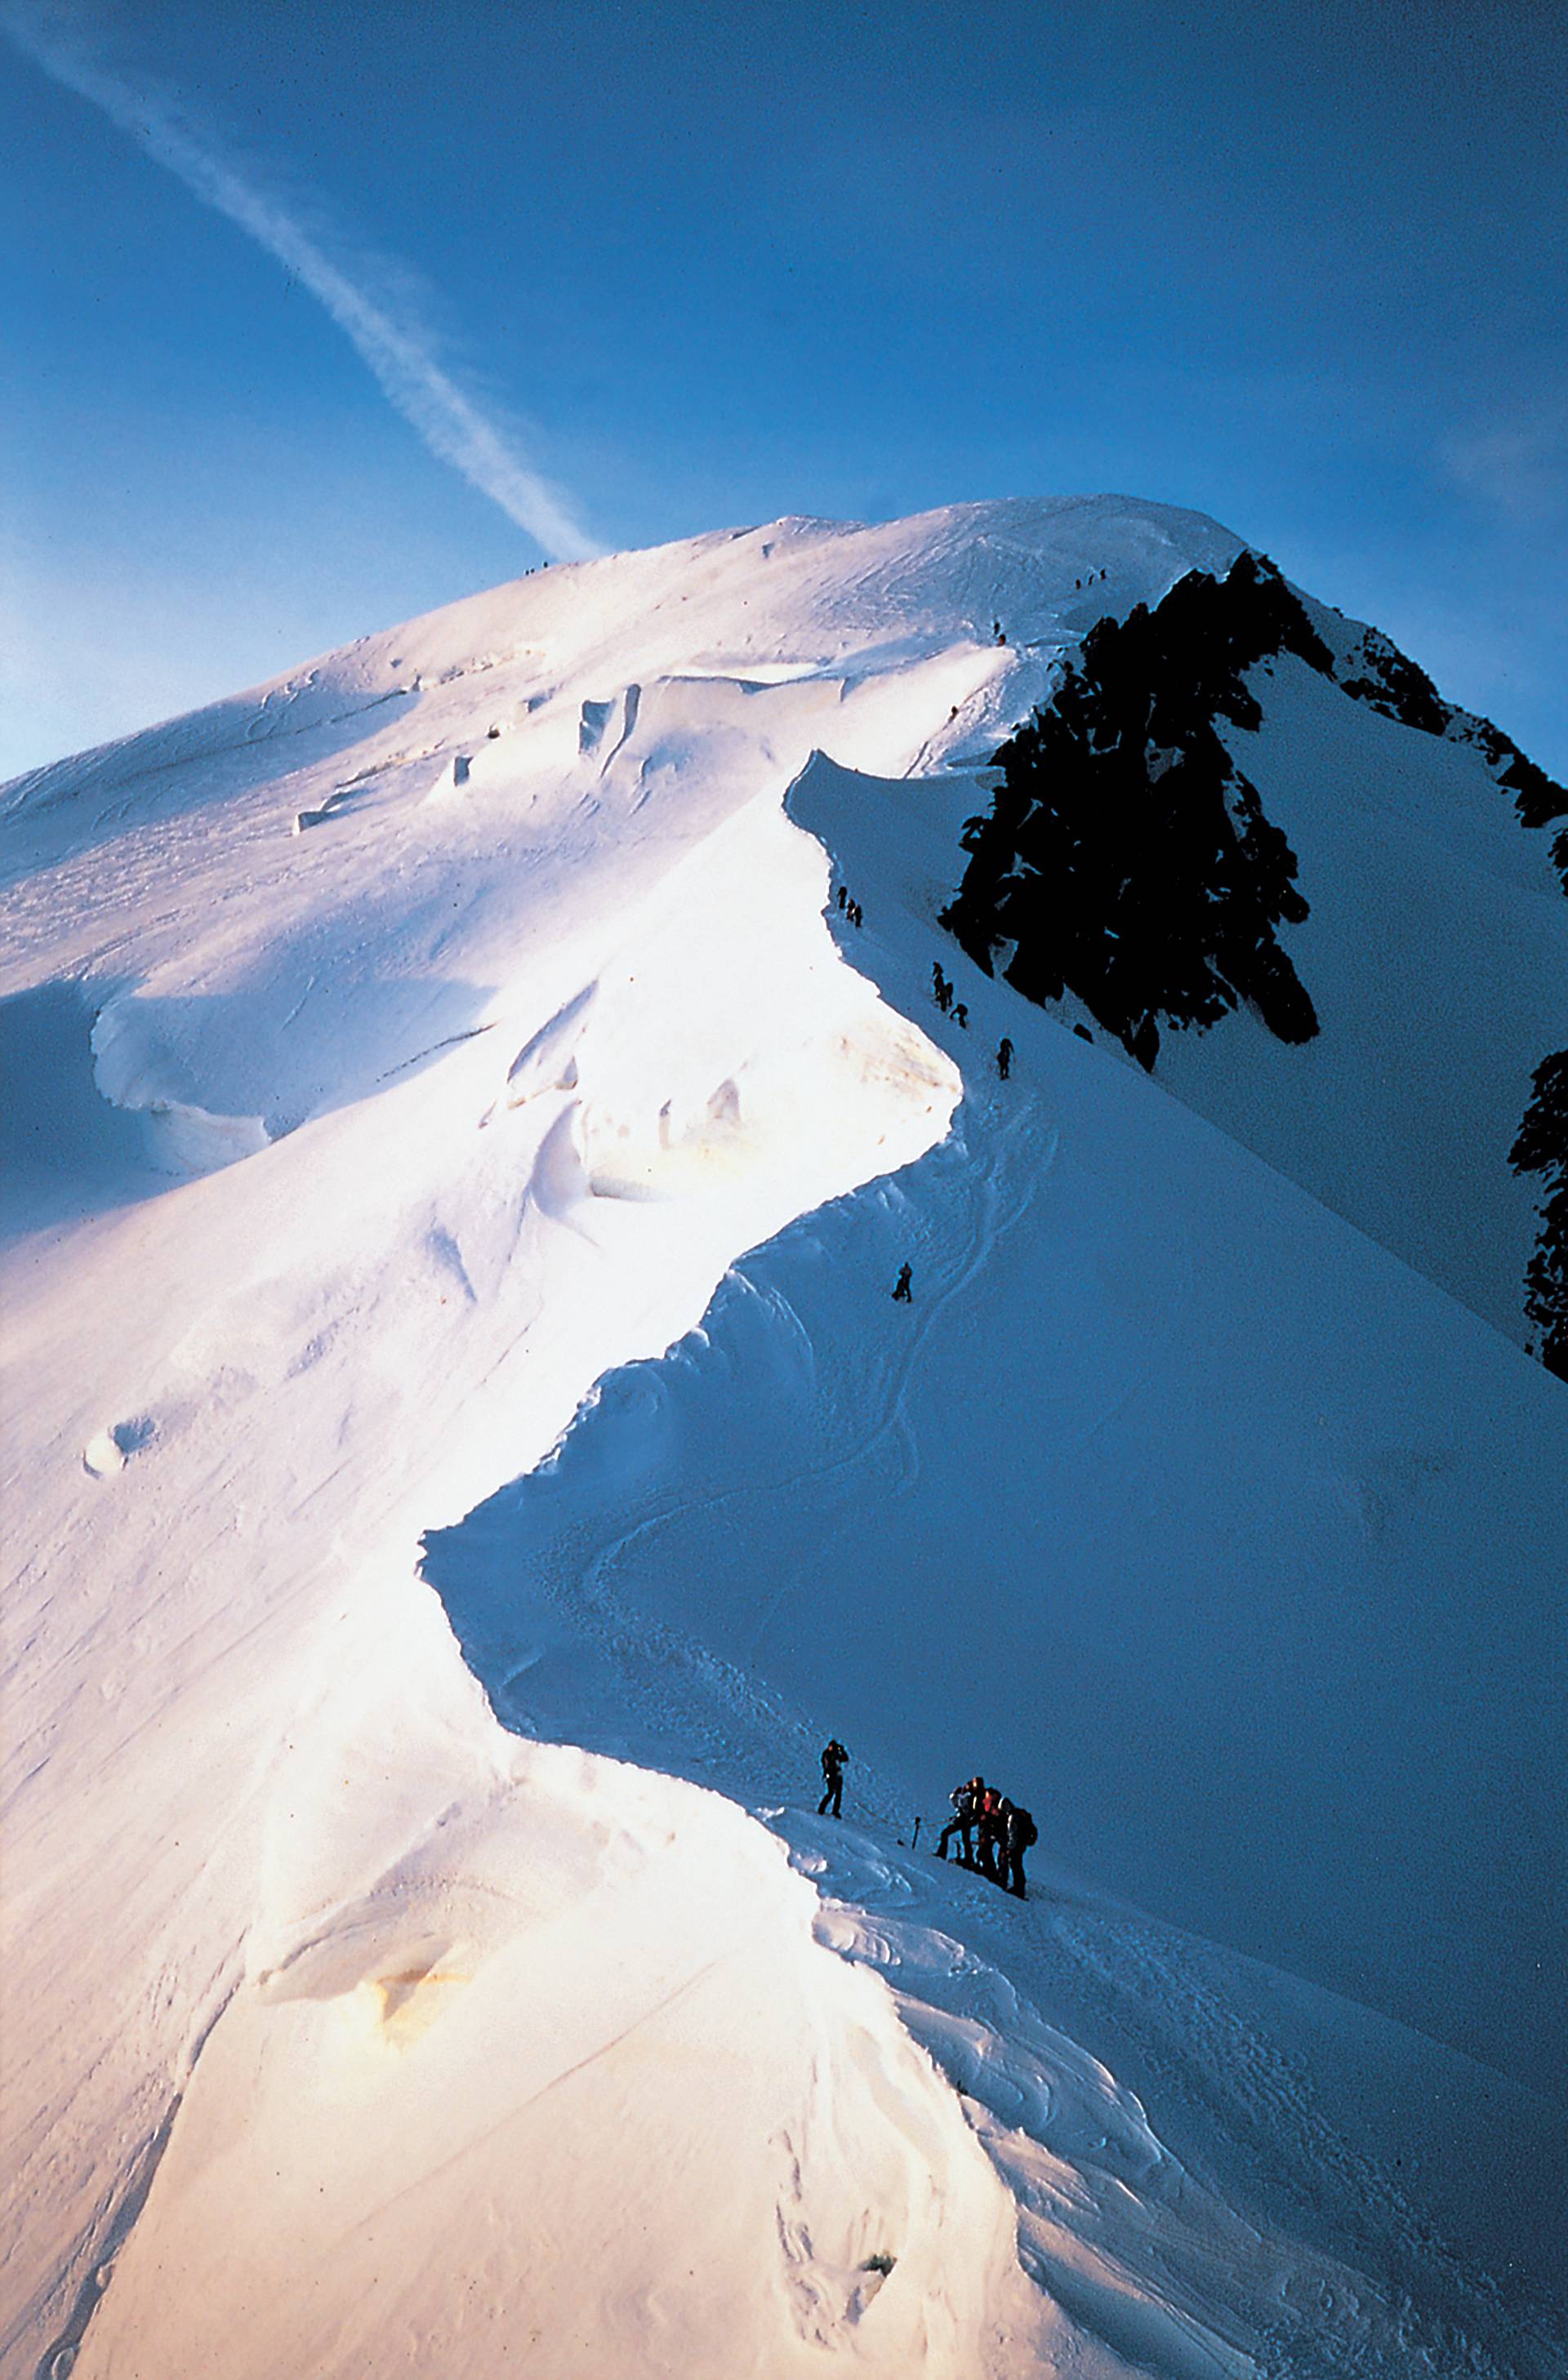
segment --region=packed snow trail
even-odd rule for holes
[[[595,1383],[684,1341],[740,1256],[860,1185],[912,1215],[898,1172],[943,1140],[961,1088],[953,1057],[839,957],[822,923],[828,863],[780,802],[816,748],[927,798],[926,880],[889,907],[933,917],[979,765],[1100,612],[1158,598],[1187,567],[1225,568],[1240,541],[1198,516],[1099,498],[970,507],[868,529],[797,521],[533,577],[6,790],[5,1129],[6,1588],[6,2269],[0,2357],[6,2374],[419,2370],[782,2374],[798,2368],[1113,2376],[1164,2355],[1181,2380],[1258,2333],[1259,2288],[1230,2302],[1197,2224],[1175,2295],[1137,2262],[1159,2223],[1116,2239],[1114,2190],[1019,2254],[1017,2201],[1041,2187],[921,2055],[884,1994],[812,1936],[818,1901],[756,1820],[684,1781],[504,1735],[413,1566],[420,1533],[452,1525],[547,1454]],[[1459,1454],[1453,1491],[1495,1516],[1549,1432],[1539,1377],[1418,1284],[1399,1340],[1424,1383],[1495,1402],[1494,1435]],[[761,1794],[725,1753],[732,1794],[784,1801],[772,1624],[742,1655],[689,1647],[723,1713],[755,1697]],[[1064,1196],[1062,1158],[1047,1172],[980,1219],[1004,1255]],[[1109,1416],[1144,1360],[1133,1329],[1091,1372]],[[1082,1318],[1137,1312],[1133,1235]],[[919,1697],[878,1757],[891,1777],[938,1736]],[[1198,1200],[1211,1215],[1258,1174],[1218,1143]],[[902,1411],[866,1458],[908,1465],[918,1351]],[[1162,1096],[1111,1069],[1134,1148]],[[608,1720],[593,1679],[554,1731],[581,1741]],[[795,1693],[784,1741],[810,1748],[824,1696]],[[891,913],[848,850],[870,948]],[[1561,1567],[1556,1516],[1542,1522],[1529,1575]],[[1468,2329],[1459,2369],[1508,2369]],[[794,1633],[829,1642],[833,1613],[818,1598]],[[1508,1008],[1511,1050],[1536,1029],[1524,998]],[[1379,2315],[1362,2368],[1392,2371]],[[1247,1371],[1234,1310],[1215,1343]],[[1349,1441],[1365,1418],[1329,1379]],[[1251,2148],[1214,2199],[1250,2188]],[[1506,800],[1475,759],[1476,801]]]

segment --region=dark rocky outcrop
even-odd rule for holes
[[[1308,1039],[1318,1027],[1311,1002],[1274,929],[1308,915],[1291,849],[1220,739],[1219,722],[1256,728],[1262,715],[1245,678],[1254,664],[1289,650],[1355,699],[1417,732],[1475,747],[1532,831],[1568,818],[1568,793],[1490,722],[1447,703],[1423,671],[1375,628],[1335,653],[1318,633],[1308,611],[1265,556],[1244,552],[1222,579],[1193,570],[1157,604],[1092,627],[1053,697],[995,756],[1003,777],[989,816],[969,820],[963,840],[970,861],[942,920],[988,973],[997,965],[1013,986],[1042,1003],[1071,991],[1147,1065],[1153,1065],[1162,1029],[1206,1028],[1244,1001],[1285,1041]],[[1568,891],[1568,827],[1552,843],[1552,857]]]
[[[1548,1056],[1534,1072],[1531,1098],[1510,1159],[1516,1172],[1539,1174],[1546,1190],[1540,1209],[1540,1235],[1525,1273],[1525,1312],[1541,1334],[1535,1349],[1549,1369],[1568,1379],[1568,1050]]]
[[[1004,979],[1042,1003],[1072,990],[1145,1066],[1153,1066],[1162,1029],[1205,1028],[1245,1001],[1282,1040],[1304,1041],[1318,1030],[1314,1007],[1274,929],[1308,915],[1293,852],[1220,739],[1218,722],[1256,728],[1262,714],[1244,678],[1257,662],[1289,650],[1327,675],[1332,660],[1296,598],[1266,558],[1244,552],[1223,579],[1190,572],[1157,605],[1096,625],[1054,696],[996,755],[1003,777],[989,817],[970,820],[963,839],[970,862],[942,920],[988,974],[1005,949]]]
[[[1319,1030],[1312,1002],[1276,931],[1309,915],[1294,853],[1221,739],[1221,723],[1256,729],[1262,716],[1246,676],[1257,664],[1289,651],[1343,692],[1415,732],[1474,747],[1532,832],[1568,819],[1568,795],[1491,722],[1447,703],[1423,671],[1375,628],[1324,641],[1308,609],[1265,557],[1244,552],[1222,578],[1191,571],[1156,605],[1099,622],[1064,669],[1057,691],[995,756],[1002,777],[988,815],[969,820],[963,835],[968,865],[942,919],[978,965],[1040,1004],[1072,994],[1147,1067],[1153,1068],[1164,1031],[1208,1028],[1245,1002],[1283,1042],[1306,1042]],[[1545,1176],[1540,1236],[1526,1270],[1525,1306],[1544,1364],[1568,1378],[1568,1051],[1543,1060],[1512,1158],[1515,1170]],[[1568,891],[1568,825],[1551,844],[1551,856]]]

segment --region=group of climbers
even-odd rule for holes
[[[1027,1896],[1023,1859],[1039,1837],[1031,1814],[975,1777],[954,1790],[950,1797],[954,1814],[941,1834],[934,1855],[945,1861],[949,1842],[956,1834],[961,1841],[957,1863],[990,1878],[1020,1899]],[[850,1756],[843,1743],[833,1737],[822,1749],[820,1759],[824,1788],[817,1814],[841,1817],[844,1772]],[[918,1844],[920,1820],[916,1820],[915,1840]]]
[[[960,1844],[958,1863],[984,1875],[1021,1899],[1027,1897],[1024,1860],[1026,1852],[1038,1840],[1038,1830],[1030,1814],[976,1776],[955,1789],[950,1797],[954,1815],[942,1831],[935,1855],[945,1860],[949,1841],[957,1834]]]
[[[967,1028],[968,1014],[966,1003],[956,1000],[954,984],[945,975],[940,962],[932,962],[932,995],[941,1014],[952,1016],[960,1028]],[[850,924],[859,927],[863,921],[863,911],[842,881],[836,888],[836,905]],[[998,1046],[996,1062],[999,1075],[1003,1082],[1009,1077],[1014,1044],[1004,1035]]]
[[[944,973],[940,962],[932,962],[932,998],[942,1015],[950,1014],[961,1027],[966,1027],[969,1021],[966,1004],[956,1000],[954,984]],[[1003,1082],[1009,1078],[1014,1050],[1011,1038],[1004,1035],[999,1042],[996,1058],[998,1075]]]

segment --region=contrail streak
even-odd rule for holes
[[[352,343],[392,403],[431,450],[496,503],[554,559],[580,559],[601,551],[547,481],[515,455],[503,436],[436,359],[427,333],[357,285],[277,199],[261,190],[225,156],[210,130],[197,129],[172,93],[133,83],[101,61],[80,19],[66,10],[0,0],[0,31],[55,80],[91,102],[201,200],[239,226],[310,290]]]

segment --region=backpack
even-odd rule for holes
[[[1010,1830],[1015,1834],[1021,1847],[1027,1849],[1039,1841],[1038,1829],[1029,1813],[1026,1810],[1015,1807],[1013,1813]]]

